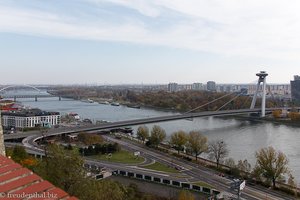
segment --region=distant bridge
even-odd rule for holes
[[[20,98],[32,98],[36,100],[37,102],[38,98],[45,98],[58,97],[59,100],[61,100],[61,98],[60,96],[56,96],[51,94],[42,94],[42,91],[36,87],[34,86],[26,85],[26,84],[24,85],[13,85],[5,86],[5,87],[0,89],[0,96],[1,98],[5,98],[14,99],[14,101],[15,101]],[[15,94],[5,94],[4,92],[9,89],[11,89],[12,88],[27,88],[32,89],[38,92],[38,94],[20,95],[19,94],[13,95]]]
[[[58,97],[59,101],[61,100],[61,96],[57,96],[49,94],[39,94],[35,95],[3,95],[0,97],[10,99],[14,99],[15,102],[17,99],[24,98],[30,98],[35,99],[36,102],[38,99],[39,98],[45,98]]]
[[[24,84],[25,85],[10,85],[5,87],[1,89],[0,88],[0,93],[8,89],[13,88],[25,88],[23,87],[27,88],[30,88],[34,90],[35,90],[40,93],[41,91],[41,90],[34,86],[32,86]]]

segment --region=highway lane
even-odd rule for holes
[[[107,169],[118,170],[124,170],[130,172],[152,176],[153,176],[166,179],[171,179],[176,181],[185,182],[187,176],[183,176],[183,175],[165,172],[160,172],[153,170],[140,167],[138,166],[141,166],[145,164],[144,162],[137,165],[136,164],[132,164],[116,163],[103,160],[99,160],[87,157],[83,157],[84,161],[88,164],[107,168]],[[26,151],[31,154],[36,154],[44,156],[44,150],[40,148],[34,147],[25,146]],[[21,145],[18,143],[5,143],[6,146],[12,147],[17,145]]]
[[[108,169],[117,170],[122,170],[139,174],[147,175],[161,178],[166,179],[171,179],[176,181],[185,182],[185,178],[180,177],[182,176],[177,176],[171,173],[164,172],[160,172],[135,166],[126,164],[118,163],[114,163],[106,161],[102,161],[89,158],[85,157],[85,159],[84,157],[85,163],[94,165],[104,167]]]
[[[116,139],[109,136],[104,136],[104,138],[113,142],[116,142],[128,149],[135,151],[140,151],[143,157],[157,161],[165,164],[171,166],[181,169],[186,174],[193,178],[188,178],[188,181],[192,181],[199,180],[206,182],[214,186],[219,190],[228,192],[234,196],[233,191],[229,189],[230,184],[231,180],[227,179],[217,176],[215,171],[206,168],[187,161],[183,161],[165,154],[161,152],[155,152],[151,149],[146,149],[144,145],[139,144],[132,142]],[[242,197],[249,199],[260,199],[263,195],[264,197],[267,195],[269,199],[279,200],[282,199],[290,199],[276,193],[268,194],[272,191],[265,192],[260,189],[255,188],[247,186],[247,189],[242,193]],[[37,150],[38,146],[34,142],[37,138],[34,136],[24,139],[23,142],[26,147]],[[35,144],[34,146],[31,144]]]
[[[65,134],[69,134],[84,131],[91,131],[96,130],[116,128],[134,125],[167,121],[185,119],[197,117],[220,116],[243,114],[252,113],[256,113],[260,112],[260,109],[242,109],[240,110],[214,111],[195,113],[180,114],[168,116],[155,117],[143,119],[139,119],[122,121],[109,123],[87,127],[67,128],[51,129],[47,132],[43,133],[45,137],[46,136]],[[152,159],[155,159],[166,164],[180,168],[181,167],[187,174],[216,186],[216,190],[217,189],[230,192],[228,182],[230,180],[225,181],[220,179],[220,177],[216,177],[210,170],[206,168],[202,168],[198,166],[194,166],[190,161],[189,163],[173,158],[169,158],[169,156],[161,153],[156,153],[152,151],[147,150],[143,147],[139,147],[129,143],[123,143],[122,145],[129,147],[142,152],[148,157]],[[5,135],[3,139],[9,139],[29,137],[23,140],[24,145],[30,148],[34,149],[38,148],[35,142],[38,139],[43,137],[39,131],[31,133],[17,134]],[[258,199],[263,195],[268,195],[268,199],[287,199],[276,193],[268,194],[260,190],[251,189],[250,190],[248,186],[243,195],[247,197],[247,199],[254,199],[253,194],[260,196]],[[269,108],[265,110],[268,112],[279,108]]]
[[[143,156],[149,157],[165,164],[172,166],[181,167],[184,173],[194,178],[188,181],[199,180],[209,183],[214,186],[219,190],[228,192],[234,196],[233,191],[229,188],[231,180],[223,177],[218,176],[216,171],[209,169],[191,162],[181,160],[181,159],[174,158],[167,154],[160,152],[154,152],[151,148],[150,150],[146,148],[142,145],[132,142],[121,140],[116,139],[105,135],[105,138],[118,143],[124,146],[129,146],[137,151],[143,152]],[[265,198],[267,195],[269,200],[283,200],[294,199],[288,196],[272,191],[267,191],[267,189],[262,187],[253,187],[247,185],[245,191],[243,191],[241,197],[247,199],[260,199]]]
[[[136,150],[142,152],[142,155],[146,157],[150,157],[150,158],[167,165],[179,168],[183,172],[193,178],[186,179],[188,180],[186,181],[193,182],[202,181],[212,185],[217,189],[220,191],[226,191],[233,197],[235,196],[229,188],[229,182],[228,180],[225,184],[221,181],[221,177],[216,176],[214,172],[214,174],[202,170],[197,167],[193,166],[191,166],[189,162],[183,162],[180,160],[169,155],[166,155],[160,152],[155,152],[151,150],[146,149],[145,146],[141,146],[127,141],[121,140],[116,139],[111,137],[105,136],[105,138],[110,140],[113,142],[117,142],[121,145],[124,146],[131,146],[131,148]],[[249,195],[247,199],[257,199],[255,198],[251,198]]]
[[[217,189],[221,191],[225,191],[234,198],[235,195],[233,191],[229,189],[230,184],[231,180],[216,175],[216,172],[212,170],[199,165],[170,156],[161,152],[156,152],[151,149],[147,149],[144,145],[133,142],[122,140],[116,139],[109,136],[104,136],[104,138],[109,140],[113,142],[117,142],[124,147],[133,151],[140,151],[142,156],[148,159],[155,160],[159,162],[163,163],[167,165],[179,168],[184,173],[189,176],[185,178],[185,181],[191,182],[202,181],[212,185]],[[268,191],[266,192],[261,190],[266,190],[265,188],[261,188],[251,187],[247,186],[241,197],[245,199],[261,199],[267,196],[269,200],[294,199],[272,192],[274,191]],[[120,169],[118,170],[126,169],[134,172],[145,173],[145,169],[131,166],[113,163],[101,162],[89,159],[92,162],[96,162],[101,165],[113,169]],[[25,147],[31,151],[43,152],[43,150],[36,146],[32,146],[33,141],[37,138],[34,135],[29,138],[25,138],[23,141]],[[159,174],[164,174],[163,172]]]

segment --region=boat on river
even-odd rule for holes
[[[117,102],[112,102],[111,105],[114,106],[119,106],[121,105]]]
[[[84,100],[80,100],[83,102],[90,103],[94,103],[94,101],[90,99],[86,99]]]
[[[97,103],[102,104],[109,105],[109,102],[107,101],[100,101]]]
[[[132,108],[140,109],[140,106],[139,105],[129,104],[128,103],[127,107]]]

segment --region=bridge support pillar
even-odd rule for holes
[[[14,96],[14,100],[16,103],[16,96]]]
[[[251,104],[250,109],[254,109],[256,102],[256,101],[260,86],[260,83],[263,83],[262,88],[262,92],[263,92],[262,96],[261,113],[261,117],[265,117],[265,110],[266,94],[266,76],[268,76],[268,75],[265,71],[261,71],[261,72],[255,75],[259,77],[256,89],[256,91],[253,97]]]
[[[36,97],[38,96],[35,96],[35,100],[36,102],[38,98]]]
[[[61,96],[59,96],[59,101],[61,101]]]

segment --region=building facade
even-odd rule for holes
[[[213,81],[208,81],[207,84],[207,90],[210,91],[216,91],[216,83]]]
[[[203,90],[203,84],[201,83],[193,83],[192,85],[192,89],[195,90]]]
[[[294,79],[293,81],[290,81],[291,89],[291,96],[293,101],[300,102],[300,76],[296,75],[295,74]]]
[[[291,97],[291,86],[288,84],[267,84],[266,88],[267,96],[273,96],[278,97],[276,96],[287,97]],[[255,93],[256,89],[256,85],[249,85],[248,88],[248,93],[249,95],[253,95]],[[262,91],[262,86],[260,86],[259,91]]]
[[[53,126],[60,124],[60,121],[61,117],[59,112],[47,112],[36,109],[34,110],[24,110],[17,112],[6,112],[2,113],[2,123],[4,128],[7,129],[14,128],[16,129],[31,128],[39,126],[45,127],[44,126],[50,127]]]
[[[168,92],[174,92],[178,91],[178,84],[176,83],[169,83],[168,86]]]

